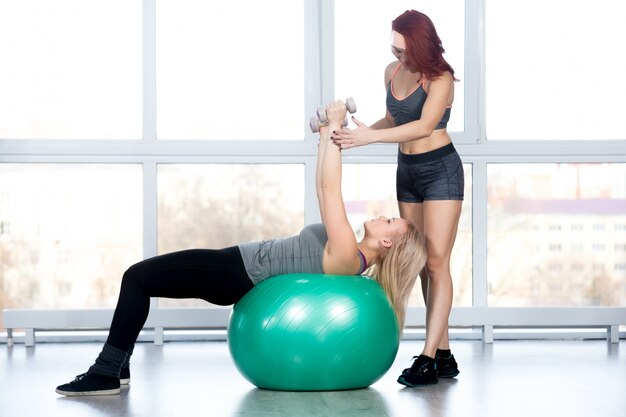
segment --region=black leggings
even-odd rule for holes
[[[239,248],[235,246],[219,250],[196,249],[177,252],[154,257],[138,263],[130,267],[123,276],[119,298],[114,314],[107,343],[121,350],[129,352],[134,344],[148,316],[150,305],[150,297],[181,298],[199,298],[218,305],[232,305],[242,298],[254,285],[245,271]]]

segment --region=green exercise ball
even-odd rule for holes
[[[292,391],[321,391],[355,389],[369,386],[383,376],[393,363],[399,344],[399,331],[395,314],[382,287],[373,279],[362,276],[343,276],[316,274],[288,274],[270,278],[258,284],[235,305],[229,322],[228,343],[231,355],[238,369],[244,377],[259,388]]]

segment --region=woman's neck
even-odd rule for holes
[[[372,265],[377,259],[380,256],[378,244],[376,241],[372,242],[371,239],[365,238],[357,244],[358,248],[365,257],[366,259],[367,265]]]

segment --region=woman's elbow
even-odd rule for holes
[[[435,123],[424,123],[422,127],[423,127],[423,129],[422,133],[423,137],[430,137],[434,132],[436,128],[437,124]]]

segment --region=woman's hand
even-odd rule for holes
[[[335,132],[331,135],[331,139],[335,145],[336,145],[341,149],[347,149],[355,147],[367,145],[375,141],[374,130],[358,120],[354,117],[352,117],[353,122],[358,126],[354,129],[350,129],[345,127]]]
[[[329,126],[332,125],[337,125],[341,126],[345,119],[346,118],[347,110],[345,103],[340,100],[332,102],[326,106],[326,113],[328,121]]]

